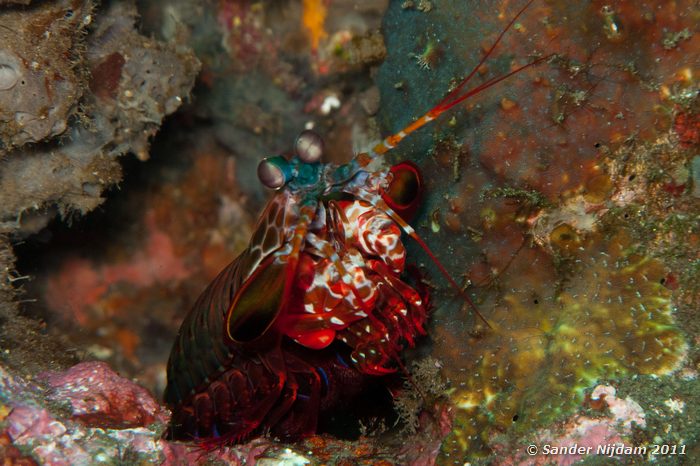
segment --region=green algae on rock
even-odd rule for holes
[[[658,251],[665,218],[688,215],[693,209],[686,181],[690,158],[676,150],[697,140],[696,114],[689,102],[698,92],[691,63],[696,62],[698,36],[692,23],[698,9],[688,1],[670,3],[646,1],[635,5],[554,1],[533,3],[500,45],[493,59],[473,76],[476,86],[537,56],[556,53],[549,63],[527,70],[456,109],[451,120],[417,134],[397,151],[432,175],[426,182],[426,202],[416,226],[452,275],[464,277],[479,287],[474,291],[480,309],[494,329],[480,328],[441,291],[434,292],[436,307],[428,334],[433,338],[431,356],[441,361],[457,416],[451,434],[444,443],[440,462],[460,464],[493,451],[495,434],[506,434],[513,446],[532,436],[537,429],[568,417],[580,407],[586,392],[599,380],[672,372],[686,360],[685,317],[674,310],[689,288],[687,257],[670,261]],[[517,7],[511,2],[494,2],[486,8],[469,1],[440,3],[427,15],[390,7],[384,20],[388,56],[378,75],[383,103],[378,117],[388,128],[398,129],[471,69]],[[414,56],[429,39],[439,41],[444,54],[429,71],[417,67]],[[635,148],[656,147],[665,139],[664,152],[646,150],[648,168],[667,170],[660,182],[646,181],[648,170],[639,172]],[[685,228],[687,241],[674,237],[679,254],[691,255],[697,232]],[[694,34],[670,49],[663,46],[666,35],[687,29]],[[671,271],[678,278],[677,293],[669,285]]]
[[[434,348],[439,358],[449,361],[443,369],[455,386],[451,396],[457,408],[455,429],[443,446],[444,454],[487,449],[488,438],[496,433],[521,432],[544,426],[573,411],[584,400],[584,391],[599,380],[631,374],[665,374],[675,369],[683,359],[687,346],[673,321],[670,291],[661,284],[666,271],[659,261],[630,253],[630,242],[625,231],[608,237],[599,232],[581,240],[582,245],[567,252],[567,269],[558,280],[552,281],[554,261],[535,250],[523,251],[500,280],[504,291],[489,320],[494,329],[476,337],[442,328],[440,340],[448,342]],[[533,262],[538,264],[538,270],[531,267]]]

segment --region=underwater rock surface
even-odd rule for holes
[[[612,379],[619,386],[644,374],[663,375],[684,369],[697,388],[697,351],[688,352],[688,342],[697,338],[696,310],[699,304],[697,282],[698,204],[690,192],[688,170],[693,152],[698,108],[698,29],[690,19],[699,13],[691,3],[644,2],[633,10],[622,4],[551,2],[535,2],[504,38],[500,53],[476,74],[473,86],[526,62],[529,56],[557,53],[549,62],[525,71],[471,100],[455,112],[453,119],[426,130],[400,148],[398,158],[409,157],[440,181],[429,185],[421,232],[430,244],[442,245],[435,251],[454,273],[476,286],[471,293],[493,328],[470,322],[464,309],[447,300],[439,304],[432,322],[432,355],[443,363],[456,413],[454,430],[443,445],[441,464],[461,464],[478,456],[500,455],[506,449],[522,452],[534,438],[556,444],[556,430],[563,430],[599,381]],[[439,2],[428,15],[393,7],[385,17],[388,56],[378,76],[382,97],[380,116],[394,132],[441,95],[446,84],[461,77],[513,15],[515,6],[506,3],[483,9],[469,8],[469,2]],[[638,422],[632,437],[629,427],[616,433],[633,445],[647,445],[661,438],[670,443],[697,439],[697,431],[653,433]],[[512,462],[574,462],[575,458],[522,455]],[[557,425],[547,438],[537,429]]]
[[[188,95],[200,64],[185,46],[161,43],[138,34],[135,28],[136,11],[132,2],[120,2],[97,13],[91,2],[38,2],[30,7],[0,9],[0,32],[4,38],[0,56],[6,58],[0,78],[6,84],[0,92],[3,116],[0,155],[0,234],[20,238],[40,230],[58,214],[65,220],[93,209],[104,201],[103,191],[121,179],[121,168],[116,158],[131,151],[147,158],[149,138],[156,132],[164,116],[174,111]],[[3,339],[19,355],[22,351],[53,344],[32,345],[27,343],[41,338],[18,337],[17,328],[35,328],[31,323],[15,326],[22,318],[18,317],[10,293],[0,306],[8,323],[2,327]],[[13,271],[13,256],[9,254],[0,266],[3,271],[3,284],[10,284],[24,280]]]
[[[14,9],[3,12],[0,33],[0,89],[0,155],[10,149],[37,142],[62,134],[68,126],[68,120],[77,110],[79,100],[82,96],[85,77],[81,52],[85,46],[85,31],[91,20],[92,1],[87,0],[48,2],[31,9]]]
[[[265,195],[253,176],[260,157],[289,150],[298,131],[311,125],[326,138],[328,157],[341,162],[379,136],[396,132],[430,108],[475,65],[522,4],[509,1],[286,2],[176,1],[166,4],[142,2],[139,28],[133,4],[114,1],[97,10],[88,2],[31,2],[29,9],[0,10],[0,22],[9,14],[41,16],[52,33],[37,71],[12,57],[27,49],[31,29],[13,35],[1,28],[12,46],[0,52],[0,98],[12,103],[32,96],[16,92],[23,76],[39,81],[50,69],[64,77],[36,95],[36,101],[55,110],[22,126],[5,122],[0,131],[0,229],[17,243],[21,273],[15,270],[11,241],[0,237],[0,296],[3,312],[0,458],[58,465],[115,458],[125,462],[265,464],[568,464],[610,461],[682,464],[700,455],[700,351],[700,255],[700,130],[698,5],[691,1],[601,2],[534,1],[472,80],[474,87],[545,54],[553,57],[468,100],[388,153],[390,160],[414,160],[426,176],[426,200],[413,225],[456,280],[464,285],[491,326],[479,322],[418,246],[409,244],[409,261],[421,267],[434,305],[427,336],[405,361],[414,382],[392,392],[400,420],[397,426],[367,425],[352,442],[321,434],[291,446],[266,438],[211,452],[162,440],[168,415],[159,404],[167,353],[182,316],[208,282],[245,246]],[[593,447],[611,444],[648,448],[608,459],[587,454],[545,455],[541,446],[574,446]],[[164,137],[148,145],[166,115],[175,112],[193,87],[200,61],[203,67],[195,89],[196,101],[166,122]],[[685,455],[652,455],[653,444],[685,445]],[[103,202],[105,188],[121,181],[101,212],[77,219]],[[20,284],[29,300],[18,317],[13,303]],[[119,164],[116,157],[129,151],[147,163]],[[73,229],[57,223],[43,229],[55,217],[75,220]],[[11,106],[2,106],[1,119],[16,122]],[[58,60],[56,52],[70,49],[70,60]],[[109,363],[87,362],[67,369],[81,357]]]
[[[243,445],[206,449],[193,444],[165,441],[162,437],[170,414],[143,388],[113,372],[106,364],[99,362],[83,362],[65,371],[39,374],[36,382],[30,382],[8,372],[4,366],[0,366],[0,459],[11,464],[42,464],[59,465],[84,464],[148,464],[175,465],[220,463],[234,466],[250,464],[276,465],[283,464],[311,464],[368,465],[431,464],[439,450],[440,438],[445,432],[426,432],[419,436],[420,442],[410,445],[392,444],[393,453],[386,452],[386,446],[374,439],[363,438],[356,442],[346,442],[317,435],[296,445],[285,445],[265,438],[255,439]]]
[[[270,459],[296,457],[290,450],[262,441],[255,441],[234,450],[207,452],[195,446],[167,442],[161,438],[170,414],[143,388],[113,372],[106,364],[99,362],[84,362],[64,372],[39,373],[39,382],[34,383],[10,374],[4,367],[0,367],[0,416],[3,426],[0,445],[0,458],[6,464],[44,464],[59,466],[81,464],[151,464],[172,465],[199,464],[206,461],[218,461],[233,465],[249,464],[253,458],[267,455]]]
[[[176,110],[188,95],[199,68],[199,61],[186,49],[163,44],[139,35],[134,28],[136,11],[134,5],[126,2],[116,4],[97,17],[87,38],[71,24],[63,24],[65,17],[79,16],[81,27],[86,28],[93,20],[90,7],[75,9],[65,6],[51,13],[47,19],[59,22],[59,30],[78,34],[85,45],[63,44],[77,56],[69,61],[71,73],[82,77],[82,81],[76,81],[62,103],[44,102],[44,97],[31,90],[22,90],[22,83],[28,86],[37,79],[53,99],[61,99],[61,92],[44,86],[44,82],[70,82],[69,77],[46,68],[51,63],[33,62],[42,73],[53,73],[51,81],[41,75],[21,79],[11,88],[0,92],[0,98],[7,93],[17,94],[2,106],[5,112],[28,112],[32,108],[54,108],[45,116],[32,114],[29,120],[33,125],[35,121],[54,129],[41,131],[14,119],[18,126],[16,136],[8,136],[4,144],[5,151],[27,142],[36,142],[64,133],[64,139],[20,148],[5,154],[0,169],[0,232],[29,234],[43,227],[57,212],[67,219],[73,212],[86,213],[103,202],[102,191],[121,179],[121,169],[115,158],[131,151],[143,159],[148,158],[148,140],[157,130],[164,116]],[[54,43],[68,40],[49,32],[27,44],[33,53],[41,52],[32,44],[38,40],[48,48],[45,52],[49,60],[67,55],[53,49]],[[3,24],[33,24],[43,12],[40,6],[38,12],[31,9],[21,11],[27,18],[14,18],[15,12],[0,12]],[[7,41],[6,53],[16,53],[22,62],[31,62],[31,56],[25,57],[13,41]],[[29,104],[15,99],[19,96],[33,100]],[[60,124],[50,122],[53,118],[62,120]],[[2,125],[9,131],[12,125]],[[91,72],[91,82],[86,78]]]

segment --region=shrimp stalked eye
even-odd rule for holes
[[[299,134],[295,143],[295,150],[297,155],[303,162],[310,163],[315,163],[319,162],[322,156],[324,143],[320,135],[310,130],[306,130]]]
[[[281,156],[276,156],[263,159],[258,166],[257,173],[259,179],[264,186],[273,189],[278,189],[283,187],[291,178],[291,169],[287,160]]]
[[[409,220],[415,215],[417,209],[421,202],[423,187],[422,177],[418,168],[413,162],[405,161],[390,168],[390,172],[393,176],[388,187],[382,194],[384,201],[404,219]]]

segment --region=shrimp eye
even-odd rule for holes
[[[297,138],[295,145],[295,150],[297,155],[303,162],[310,163],[315,163],[320,161],[323,151],[324,142],[320,135],[310,130],[304,130]]]
[[[283,156],[267,157],[259,163],[257,171],[258,177],[262,184],[267,187],[273,189],[278,189],[284,186],[291,178],[291,172],[288,161]]]
[[[404,219],[410,219],[415,213],[418,207],[422,197],[422,177],[417,166],[411,162],[406,161],[391,167],[390,172],[393,176],[389,185],[382,195],[386,203]]]

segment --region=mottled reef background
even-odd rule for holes
[[[358,440],[338,440],[323,434],[294,446],[263,439],[209,453],[159,439],[169,414],[160,404],[169,349],[182,317],[208,282],[244,248],[266,196],[254,172],[260,158],[289,150],[298,131],[310,125],[327,139],[327,158],[339,162],[424,113],[470,71],[522,4],[514,1],[176,0],[166,1],[0,0],[0,456],[6,464],[189,464],[238,464],[258,458],[259,464],[521,464],[622,463],[696,464],[700,456],[700,319],[700,8],[696,1],[535,1],[472,80],[476,85],[545,54],[553,58],[487,90],[405,141],[389,158],[417,162],[426,177],[426,200],[414,225],[454,277],[464,285],[492,326],[489,330],[472,316],[418,246],[409,246],[411,261],[423,270],[435,304],[428,335],[407,358],[418,392],[410,384],[395,397],[398,426],[365,425]],[[684,455],[528,456],[527,445],[623,445],[685,445]]]

